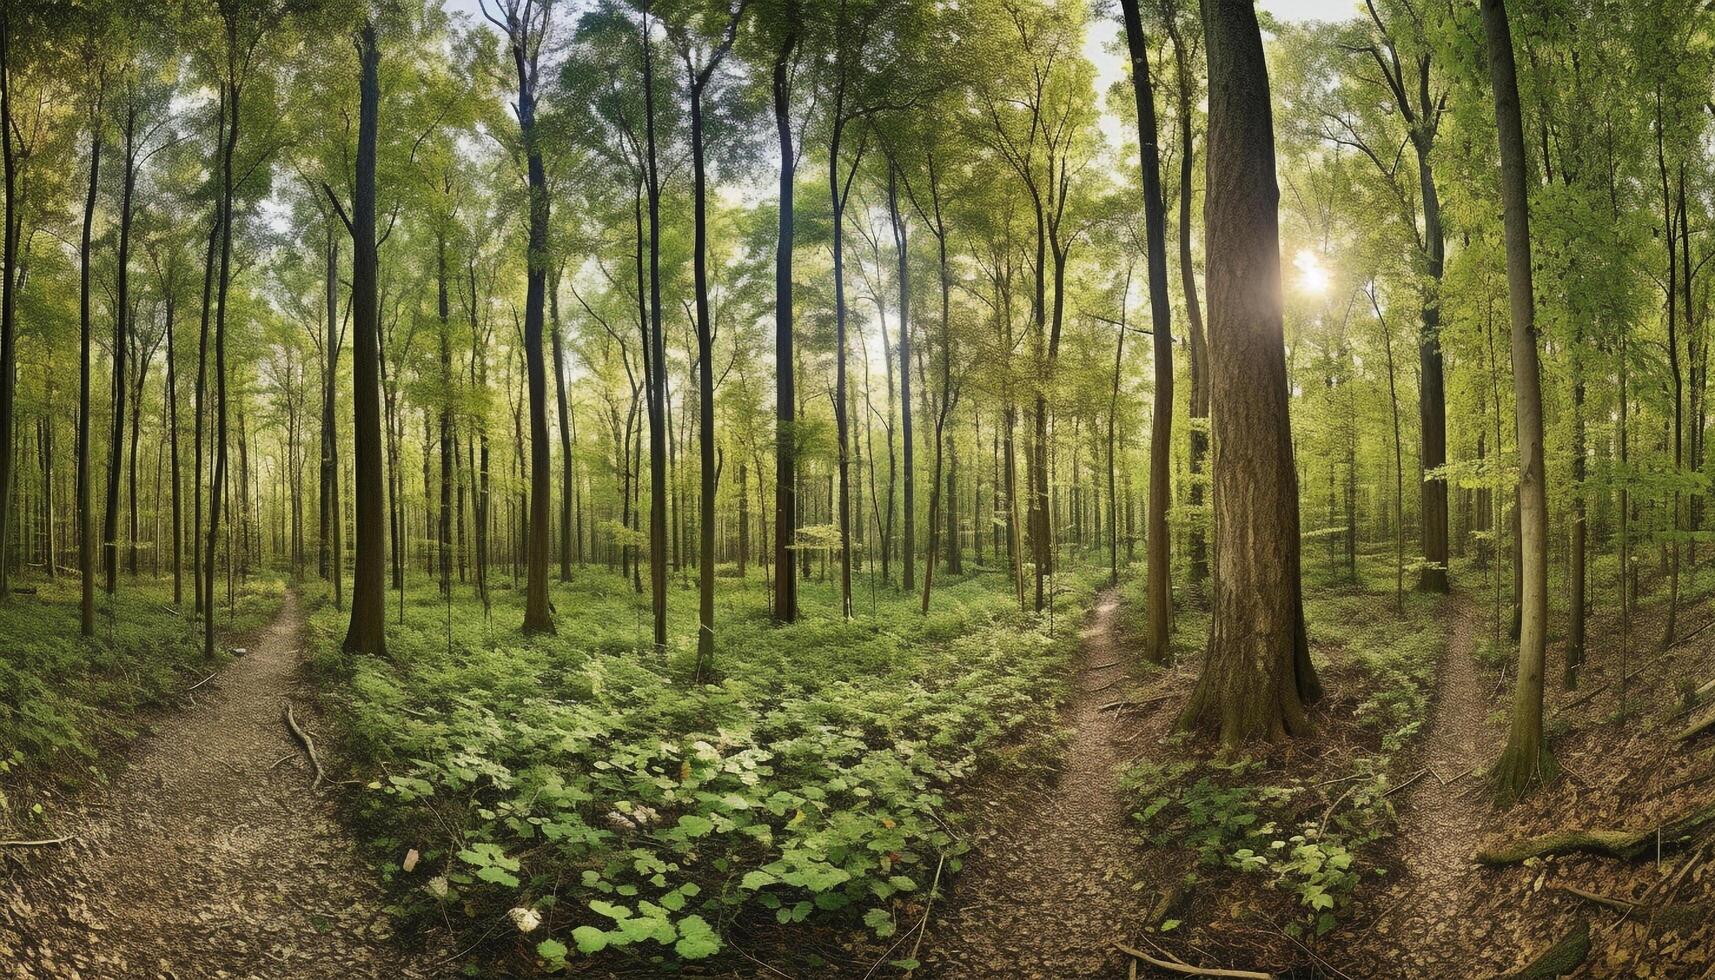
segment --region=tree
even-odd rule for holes
[[[699,624],[696,677],[699,681],[713,657],[714,623],[716,500],[716,462],[713,360],[714,330],[710,309],[707,262],[706,167],[704,100],[709,84],[734,43],[746,0],[737,0],[714,46],[698,58],[688,31],[682,28],[674,31],[686,73],[690,113],[693,180],[693,261],[697,362],[700,370],[698,426],[700,495],[699,500]]]
[[[1289,391],[1285,369],[1273,121],[1260,30],[1251,0],[1205,0],[1204,23],[1210,78],[1205,229],[1213,456],[1212,463],[1216,574],[1209,644],[1201,674],[1179,720],[1181,727],[1215,729],[1222,746],[1233,748],[1255,737],[1275,739],[1308,734],[1314,729],[1305,707],[1320,698],[1321,687],[1310,658],[1302,610],[1297,480],[1288,410]]]
[[[1497,798],[1504,804],[1516,799],[1554,767],[1542,738],[1543,686],[1547,617],[1547,500],[1543,453],[1542,401],[1535,329],[1527,171],[1512,38],[1504,0],[1480,0],[1494,102],[1499,145],[1517,435],[1519,451],[1519,543],[1523,578],[1517,679],[1508,741],[1496,766]]]
[[[1148,553],[1145,648],[1147,658],[1160,663],[1170,658],[1171,553],[1167,511],[1169,507],[1174,374],[1172,358],[1171,307],[1167,281],[1165,223],[1153,88],[1148,60],[1148,43],[1143,31],[1138,0],[1121,0],[1131,66],[1139,133],[1154,354],[1154,404],[1151,429],[1150,486],[1146,532]]]
[[[526,608],[523,627],[526,632],[553,632],[555,627],[548,596],[551,464],[546,409],[546,372],[542,347],[546,282],[549,260],[549,204],[540,138],[536,128],[536,95],[540,72],[540,59],[550,24],[553,0],[495,0],[496,13],[490,13],[487,0],[480,0],[483,13],[505,35],[518,80],[518,98],[514,104],[526,158],[529,201],[527,284],[522,337],[529,398],[530,462]]]
[[[379,83],[380,45],[374,18],[366,15],[354,39],[359,65],[359,124],[351,214],[339,213],[353,242],[352,306],[353,334],[355,506],[357,531],[350,621],[342,647],[346,652],[382,656],[385,652],[385,544],[383,518],[383,473],[380,396],[380,321],[379,266],[376,221],[376,169],[380,87]],[[337,209],[339,201],[328,188],[328,196]]]

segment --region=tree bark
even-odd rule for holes
[[[379,108],[379,45],[375,23],[366,19],[356,40],[360,66],[360,100],[355,182],[350,230],[353,241],[352,305],[353,313],[354,429],[356,546],[351,615],[343,646],[346,652],[381,656],[385,654],[384,606],[385,584],[384,498],[380,395],[380,308],[376,230],[376,150]]]
[[[1206,233],[1211,379],[1216,577],[1209,648],[1199,680],[1179,720],[1181,727],[1215,729],[1224,748],[1235,748],[1249,739],[1307,735],[1314,729],[1304,706],[1320,697],[1321,688],[1310,660],[1301,599],[1298,485],[1290,428],[1284,348],[1272,110],[1259,26],[1251,0],[1207,0],[1203,7],[1210,76]]]
[[[1519,456],[1518,535],[1522,574],[1519,662],[1509,739],[1496,768],[1498,799],[1504,803],[1514,800],[1554,766],[1542,739],[1543,683],[1547,609],[1547,517],[1541,391],[1533,312],[1533,296],[1526,165],[1511,33],[1503,0],[1481,0],[1500,150],[1501,182],[1512,335],[1511,340]]]
[[[1121,0],[1130,56],[1139,132],[1154,359],[1154,407],[1151,425],[1150,483],[1146,531],[1147,581],[1145,655],[1154,662],[1164,662],[1170,658],[1171,553],[1167,514],[1171,498],[1170,480],[1174,374],[1172,359],[1171,306],[1167,283],[1164,203],[1161,183],[1153,87],[1147,55],[1147,45],[1136,0]]]

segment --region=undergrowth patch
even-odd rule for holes
[[[714,679],[693,686],[694,592],[675,591],[670,646],[654,650],[630,582],[593,569],[555,588],[558,635],[528,638],[519,633],[516,595],[501,590],[491,616],[468,595],[445,601],[429,586],[408,591],[405,620],[390,623],[387,658],[344,658],[336,649],[345,619],[327,608],[312,619],[318,667],[338,680],[329,701],[363,785],[356,801],[402,914],[450,924],[514,968],[558,970],[597,953],[660,971],[716,954],[732,931],[808,922],[865,929],[885,947],[910,924],[936,877],[956,874],[963,852],[952,794],[979,769],[1029,764],[1066,694],[1064,670],[1089,589],[1059,597],[1054,618],[1021,615],[991,579],[939,581],[933,611],[920,616],[914,597],[889,589],[876,592],[876,614],[841,622],[831,587],[807,582],[804,621],[784,628],[768,624],[761,585],[722,593]]]

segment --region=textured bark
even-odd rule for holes
[[[1305,705],[1319,698],[1321,689],[1310,660],[1302,613],[1298,492],[1288,411],[1288,383],[1285,370],[1274,145],[1268,80],[1257,18],[1251,0],[1207,0],[1204,7],[1210,78],[1206,227],[1213,454],[1212,460],[1216,569],[1211,635],[1202,673],[1179,721],[1182,727],[1214,729],[1224,747],[1233,748],[1252,738],[1280,739],[1313,731]]]
[[[379,108],[378,66],[381,57],[374,22],[366,20],[360,31],[357,45],[360,63],[359,120],[354,191],[350,229],[353,245],[352,306],[353,311],[354,431],[356,546],[350,624],[342,646],[346,653],[385,654],[384,610],[386,566],[383,505],[384,499],[380,393],[380,317],[376,228],[376,149]]]
[[[1147,581],[1145,655],[1154,662],[1164,662],[1170,657],[1171,591],[1171,561],[1168,510],[1171,497],[1171,433],[1174,397],[1170,300],[1167,281],[1164,202],[1162,192],[1153,87],[1147,55],[1148,48],[1136,0],[1121,0],[1130,55],[1139,133],[1153,338],[1154,386],[1151,432],[1150,481],[1146,529]],[[1110,430],[1109,456],[1112,461],[1112,442]]]
[[[1499,139],[1505,239],[1512,333],[1511,340],[1519,452],[1518,535],[1521,570],[1519,664],[1508,743],[1496,767],[1498,797],[1503,803],[1516,799],[1552,766],[1542,739],[1543,681],[1547,610],[1547,517],[1541,391],[1533,312],[1533,296],[1525,154],[1511,36],[1503,0],[1481,0]]]

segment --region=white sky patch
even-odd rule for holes
[[[1319,295],[1326,292],[1330,283],[1330,273],[1323,265],[1319,256],[1310,250],[1302,249],[1295,255],[1294,264],[1298,271],[1298,286],[1304,291],[1311,294]]]

